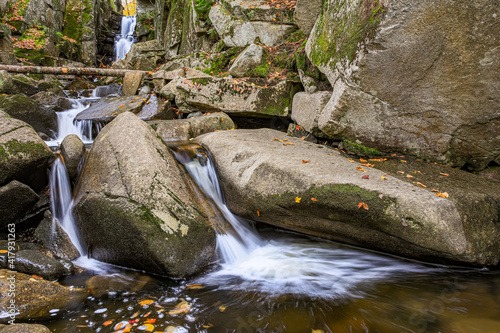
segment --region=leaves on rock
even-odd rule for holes
[[[366,203],[362,202],[363,203],[359,203],[357,207],[358,209],[362,208],[366,210],[369,210],[369,207]]]

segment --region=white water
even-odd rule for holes
[[[231,224],[232,230],[225,230],[217,235],[217,247],[222,260],[221,269],[198,279],[200,283],[216,286],[220,289],[232,289],[263,292],[271,294],[283,294],[288,293],[309,295],[313,297],[334,298],[345,296],[360,296],[358,287],[362,284],[372,281],[395,277],[402,274],[427,272],[436,270],[417,264],[410,263],[397,259],[341,246],[331,242],[313,240],[306,238],[302,239],[285,234],[277,239],[266,239],[260,236],[247,221],[231,213],[225,203],[218,181],[215,169],[208,153],[199,155],[193,159],[180,147],[176,153],[176,158],[185,166],[189,173],[208,198],[212,199],[226,219]]]
[[[129,51],[131,47],[134,42],[134,37],[133,35],[135,31],[136,21],[136,16],[123,16],[121,23],[121,34],[117,36],[117,41],[115,47],[116,60],[121,59],[125,59],[126,55]]]
[[[97,126],[97,132],[101,130],[101,125],[97,124],[94,125],[91,120],[83,120],[75,121],[75,117],[89,106],[81,102],[87,99],[69,99],[72,103],[72,108],[68,110],[60,112],[56,112],[58,124],[58,132],[56,138],[45,142],[51,147],[58,147],[67,135],[75,134],[82,140],[84,144],[91,144],[94,139],[92,133],[93,126]]]

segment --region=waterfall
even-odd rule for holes
[[[121,23],[121,34],[116,36],[115,48],[116,60],[121,59],[125,59],[126,55],[129,51],[131,47],[134,42],[134,37],[133,35],[135,31],[136,21],[136,16],[123,16]]]
[[[50,175],[50,196],[51,208],[54,218],[58,220],[62,228],[65,230],[74,246],[77,248],[81,255],[84,255],[86,252],[81,244],[72,211],[72,204],[71,187],[66,168],[61,158],[57,158],[52,167]]]

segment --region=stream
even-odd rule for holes
[[[500,310],[500,274],[496,271],[432,265],[408,260],[260,225],[234,215],[227,208],[209,152],[196,145],[185,143],[172,146],[175,157],[186,169],[208,199],[215,204],[227,223],[225,230],[217,230],[217,249],[219,259],[204,273],[191,279],[177,280],[147,274],[110,265],[88,258],[79,242],[71,210],[71,189],[64,165],[59,159],[55,162],[51,174],[51,193],[52,211],[83,255],[74,261],[75,265],[86,268],[83,272],[62,278],[59,283],[91,289],[89,297],[79,308],[68,311],[51,309],[53,320],[42,323],[54,332],[314,332],[469,332],[473,328],[480,332],[496,331]],[[59,113],[59,132],[57,138],[46,143],[56,148],[66,134],[77,134],[89,145],[93,140],[91,123],[74,123],[74,117],[85,108],[85,100],[75,100],[73,109]]]

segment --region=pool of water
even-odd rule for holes
[[[336,243],[271,229],[260,230],[265,244],[245,259],[230,265],[214,264],[212,270],[191,279],[177,280],[152,276],[133,271],[107,267],[99,273],[85,272],[61,280],[62,284],[92,288],[87,301],[79,308],[68,311],[53,311],[53,321],[44,323],[54,332],[142,332],[398,332],[499,332],[500,325],[500,273],[495,271],[429,265],[371,252]]]

